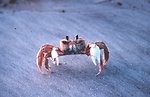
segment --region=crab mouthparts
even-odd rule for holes
[[[69,51],[76,51],[76,45],[72,44],[74,45],[70,45],[69,47]]]

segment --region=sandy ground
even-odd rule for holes
[[[150,97],[150,66],[149,62],[150,54],[150,4],[147,0],[92,0],[50,0],[40,1],[38,0],[33,2],[27,2],[11,5],[4,8],[0,8],[0,97]],[[41,45],[47,43],[52,45],[59,46],[59,40],[64,38],[68,34],[72,40],[77,33],[81,37],[86,39],[86,42],[93,41],[104,41],[107,45],[110,51],[110,60],[100,76],[96,77],[98,67],[93,64],[90,58],[85,55],[75,55],[60,57],[60,62],[63,64],[58,67],[54,65],[50,60],[49,64],[51,65],[53,73],[50,75],[46,73],[42,76],[39,72],[36,65],[36,55]],[[119,1],[123,5],[117,4]]]

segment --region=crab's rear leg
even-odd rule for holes
[[[102,72],[104,66],[103,57],[103,49],[101,49],[100,52],[101,52],[100,55],[100,59],[98,63],[99,63],[98,68],[99,69],[97,75],[97,76],[100,75],[101,71]]]
[[[42,58],[40,57],[38,57],[37,61],[37,65],[40,72],[41,73],[43,74],[42,65]]]
[[[37,55],[37,65],[40,72],[41,73],[43,74],[42,65],[42,63],[44,55],[42,49],[40,49]]]
[[[47,71],[48,72],[50,72],[51,71],[48,64],[48,59],[46,58],[44,58],[44,64]]]
[[[103,68],[103,58],[101,53],[100,55],[100,62],[98,66],[99,68],[99,72],[98,70],[97,76],[100,75],[101,72]]]
[[[48,64],[48,58],[51,57],[50,53],[46,53],[43,60],[44,62],[45,67],[47,71],[47,72],[51,72],[51,68]]]

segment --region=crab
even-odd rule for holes
[[[44,64],[47,71],[50,72],[51,72],[51,69],[49,64],[48,63],[48,58],[50,58],[53,62],[55,64],[58,66],[59,66],[59,58],[60,56],[71,55],[80,54],[84,54],[90,57],[95,65],[98,65],[98,71],[97,75],[99,75],[103,69],[106,64],[107,64],[109,57],[109,52],[107,47],[105,43],[101,41],[91,42],[85,43],[85,40],[83,38],[79,38],[78,35],[76,35],[74,40],[70,40],[68,35],[67,37],[66,35],[66,39],[61,39],[60,42],[60,46],[58,47],[52,45],[46,44],[42,45],[40,48],[39,52],[37,54],[37,65],[40,72],[41,73],[43,74],[42,65],[43,64]]]

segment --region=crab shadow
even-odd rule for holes
[[[77,67],[66,64],[62,64],[59,66],[54,66],[52,71],[52,75],[54,76],[58,76],[64,78],[62,77],[67,77],[77,79],[82,81],[86,80],[87,82],[87,80],[96,79],[105,79],[110,76],[114,76],[118,74],[118,70],[119,71],[117,67],[107,66],[105,66],[105,67],[102,71],[100,75],[97,76],[98,68],[98,66],[94,66],[93,64],[89,64],[92,66],[88,66],[88,64],[86,64],[86,65],[82,67],[78,67],[77,69]]]

